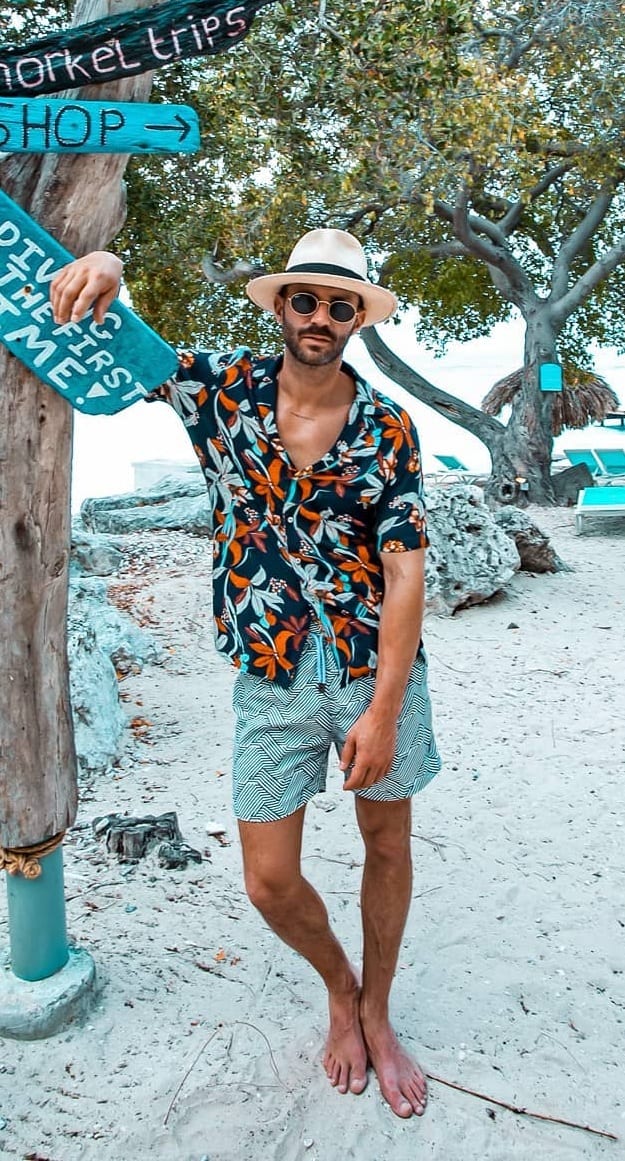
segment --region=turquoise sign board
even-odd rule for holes
[[[561,364],[555,363],[542,363],[539,369],[539,382],[540,390],[544,392],[561,392],[563,384],[563,377]]]
[[[145,153],[196,152],[200,146],[200,132],[197,113],[189,106],[133,103],[110,103],[95,101],[70,101],[40,98],[0,100],[0,151],[13,152],[92,153]]]
[[[41,379],[81,411],[91,414],[113,414],[125,408],[166,380],[177,369],[178,361],[174,350],[118,299],[109,307],[102,325],[95,323],[91,310],[81,323],[55,324],[49,297],[49,285],[58,270],[72,260],[72,256],[4,193],[0,192],[0,341]]]

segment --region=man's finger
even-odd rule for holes
[[[106,313],[109,307],[116,297],[116,290],[114,289],[99,297],[94,305],[94,319],[97,324],[101,324],[104,322]]]
[[[346,771],[354,760],[356,755],[356,738],[349,733],[346,738],[341,752],[341,756],[339,766],[342,771]]]
[[[344,790],[364,789],[368,784],[367,780],[369,776],[370,772],[369,766],[363,762],[359,762],[357,758],[344,784]]]
[[[51,292],[55,321],[62,323],[70,321],[81,297],[85,298],[89,292],[84,291],[87,284],[85,277],[75,274],[61,278],[52,288]],[[91,294],[85,309],[90,305],[93,295]],[[78,321],[78,315],[73,321]]]

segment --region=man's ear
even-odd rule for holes
[[[281,294],[276,294],[274,301],[274,314],[278,322],[281,322],[283,317],[284,312],[285,300]]]

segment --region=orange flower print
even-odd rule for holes
[[[287,672],[293,668],[293,663],[286,658],[286,648],[293,635],[291,631],[280,631],[273,640],[271,645],[260,639],[250,641],[250,649],[256,655],[252,663],[254,669],[259,669],[264,671],[266,677],[270,680],[274,680],[279,668]]]
[[[391,539],[383,542],[381,546],[381,551],[393,553],[398,553],[407,551],[406,546],[404,543],[396,539]]]

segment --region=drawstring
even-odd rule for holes
[[[314,637],[316,652],[318,687],[320,691],[325,691],[326,685],[326,666],[323,637],[318,633],[315,633]]]

